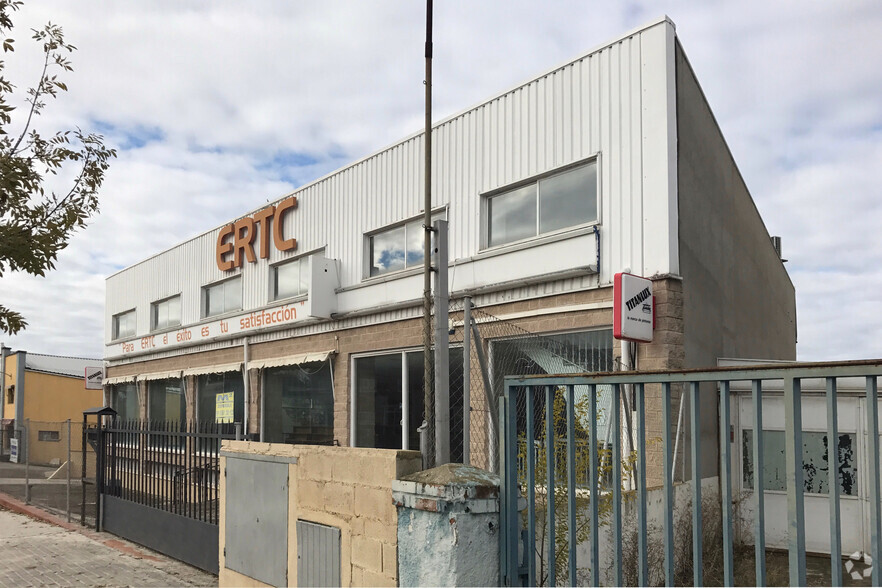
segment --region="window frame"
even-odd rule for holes
[[[362,269],[363,281],[375,280],[379,281],[390,276],[401,276],[416,272],[419,268],[423,267],[424,261],[416,265],[407,266],[407,225],[423,220],[424,214],[419,214],[363,233],[363,242]],[[373,263],[372,254],[372,239],[377,236],[403,227],[405,228],[404,242],[405,246],[405,265],[404,269],[393,270],[371,275],[371,268]],[[431,210],[432,224],[437,220],[447,220],[448,214],[448,207],[444,206]]]
[[[150,332],[156,332],[166,330],[172,330],[183,325],[183,314],[182,293],[178,293],[173,295],[151,302],[150,309]],[[160,325],[156,324],[158,319],[157,314],[159,305],[167,303],[176,298],[179,300],[180,308],[180,317],[177,323],[173,324],[169,323],[164,325]]]
[[[201,318],[205,319],[225,316],[237,312],[242,311],[244,307],[243,295],[244,283],[241,273],[229,277],[203,285],[200,290],[200,296]],[[227,309],[225,303],[225,307],[222,312],[214,314],[209,314],[208,304],[209,300],[208,291],[213,288],[226,284],[235,280],[239,280],[240,298],[239,307],[234,309]]]
[[[307,300],[311,286],[311,280],[307,280],[306,290],[304,292],[287,296],[278,296],[277,287],[278,282],[277,275],[279,268],[292,264],[297,263],[301,264],[301,273],[303,269],[305,262],[308,272],[310,259],[313,253],[308,253],[303,255],[282,260],[269,265],[269,298],[270,302],[285,301],[293,301],[301,299]],[[301,276],[301,282],[303,281]]]
[[[363,447],[357,444],[358,435],[357,384],[358,380],[356,363],[358,359],[387,356],[396,356],[400,358],[402,368],[406,370],[408,353],[424,353],[423,347],[410,347],[403,348],[350,353],[349,358],[350,382],[349,390],[350,402],[350,417],[349,421],[350,433],[350,447]],[[412,425],[409,421],[409,416],[403,409],[407,405],[404,401],[407,396],[407,380],[403,378],[401,393],[402,406],[401,437],[400,449],[407,450],[410,444],[407,432]],[[449,349],[463,349],[463,344],[461,342],[449,345]]]
[[[481,219],[480,252],[502,249],[529,242],[535,240],[563,234],[600,224],[601,214],[601,161],[600,152],[586,158],[561,166],[549,170],[480,194],[480,207]],[[595,219],[544,232],[540,232],[541,222],[541,197],[540,182],[575,170],[593,164],[595,168]],[[535,231],[531,236],[494,245],[490,244],[491,225],[490,210],[490,200],[514,192],[529,186],[535,186],[536,190],[535,203],[536,214]]]
[[[136,336],[137,332],[137,317],[136,308],[131,308],[131,309],[112,315],[112,323],[111,327],[112,331],[111,336],[112,334],[111,340],[118,340]],[[131,332],[122,334],[119,331],[119,320],[122,316],[132,315],[133,319],[133,326]]]

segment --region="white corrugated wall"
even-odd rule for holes
[[[673,26],[665,19],[437,125],[434,134],[433,207],[446,206],[450,229],[450,260],[458,260],[454,290],[471,288],[468,265],[481,250],[481,194],[588,157],[598,156],[602,284],[610,284],[613,273],[625,267],[646,275],[677,272],[676,229],[675,126],[673,103]],[[339,260],[342,292],[337,299],[343,311],[375,306],[393,294],[403,301],[420,297],[423,282],[412,275],[393,284],[364,280],[365,233],[422,213],[423,137],[420,133],[295,191],[300,206],[285,217],[284,234],[299,240],[296,255],[323,248],[325,256]],[[200,288],[234,274],[219,271],[214,260],[218,228],[107,278],[105,341],[111,341],[111,316],[137,307],[137,335],[148,334],[150,302],[182,293],[182,322],[185,326],[200,322]],[[243,308],[249,311],[269,303],[269,264],[261,260],[243,265]],[[548,247],[550,259],[571,256],[576,248],[581,251],[569,266],[594,264],[594,237],[583,231],[572,239]],[[519,251],[493,257],[489,263],[518,267]],[[560,281],[576,289],[599,283],[594,277]],[[271,248],[270,263],[293,256]],[[528,270],[540,275],[549,271],[541,267]]]

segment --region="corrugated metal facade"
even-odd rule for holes
[[[540,291],[564,291],[611,283],[613,273],[627,267],[645,275],[677,273],[676,231],[675,126],[673,106],[673,26],[665,19],[437,125],[434,134],[433,208],[444,208],[450,224],[451,290],[458,291],[490,286],[494,280],[519,279],[596,264],[597,252],[592,227],[582,227],[550,239],[537,238],[535,246],[501,248],[501,252],[482,250],[483,194],[565,165],[594,157],[598,159],[601,276],[567,277],[542,286],[522,286],[507,293],[506,300],[536,295]],[[298,251],[282,253],[271,247],[270,260],[243,264],[243,310],[258,309],[270,303],[270,264],[308,252],[322,250],[326,257],[338,260],[341,289],[336,297],[339,314],[420,298],[423,278],[413,272],[365,280],[366,233],[417,216],[421,213],[423,176],[423,137],[420,133],[294,192],[300,206],[285,216],[284,234],[298,239]],[[201,287],[237,273],[219,271],[214,258],[217,228],[114,275],[107,279],[105,341],[111,343],[112,315],[137,308],[137,336],[148,335],[151,302],[182,293],[182,326],[201,322]],[[418,309],[406,309],[348,319],[348,326],[414,316]],[[269,338],[339,328],[322,323],[257,336]]]

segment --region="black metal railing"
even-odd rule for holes
[[[219,458],[221,439],[236,439],[237,424],[230,423],[157,421],[116,421],[102,428],[99,449],[101,455],[98,491],[104,494],[212,524],[218,524]]]

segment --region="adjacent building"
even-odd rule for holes
[[[87,409],[102,405],[103,400],[101,386],[101,360],[40,354],[0,347],[0,370],[3,380],[2,419],[3,454],[9,454],[11,438],[17,439],[20,462],[28,457],[33,464],[59,465],[68,459],[68,429],[66,421],[71,419],[74,436],[72,450],[78,454],[81,450],[82,412]],[[96,368],[97,387],[86,389],[86,368]]]
[[[625,269],[654,280],[656,323],[654,341],[637,347],[637,364],[640,369],[711,367],[723,356],[795,360],[796,316],[794,288],[682,48],[672,22],[664,17],[434,125],[432,216],[449,222],[449,291],[453,304],[468,294],[476,307],[519,328],[554,340],[585,370],[617,370],[622,345],[612,337],[613,275]],[[420,132],[215,228],[110,276],[106,286],[105,360],[107,401],[126,419],[240,421],[249,435],[264,441],[415,449],[422,416],[422,203],[424,135]],[[532,374],[550,364],[517,337],[482,340],[493,381],[528,365]],[[489,412],[480,378],[471,379],[471,446],[488,435]],[[718,446],[717,405],[702,402],[706,448]],[[660,414],[650,401],[649,425],[660,436]],[[719,457],[710,450],[702,453],[708,468],[715,469]],[[452,332],[462,328],[461,312],[451,314]],[[453,347],[450,363],[461,360],[464,351]]]

